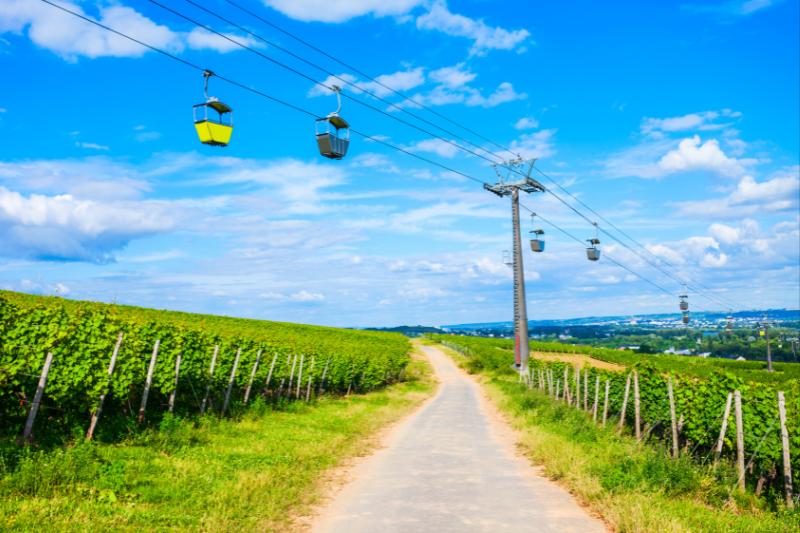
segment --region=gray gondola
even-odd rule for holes
[[[586,240],[591,245],[586,248],[587,259],[591,261],[598,261],[600,257],[600,251],[596,246],[601,242],[596,238]]]
[[[686,325],[687,324],[688,324],[690,320],[689,313],[688,311],[683,311],[682,314],[682,323]]]
[[[342,107],[341,98],[341,88],[335,85],[330,87],[337,97],[337,109],[325,117],[316,120],[315,125],[316,137],[319,151],[321,155],[330,159],[339,160],[343,158],[347,153],[349,146],[350,139],[348,122],[339,115]]]
[[[530,246],[532,251],[539,253],[544,251],[545,247],[545,242],[543,238],[544,232],[542,229],[531,230]]]
[[[336,160],[339,160],[346,156],[349,146],[349,124],[341,117],[335,114],[332,114],[327,117],[316,120],[316,138],[320,154],[325,157]]]
[[[679,303],[679,307],[681,311],[688,311],[689,307],[688,299],[688,295],[684,294],[683,294],[679,296],[680,301]]]

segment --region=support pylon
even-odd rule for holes
[[[514,301],[515,366],[520,373],[527,374],[529,355],[529,342],[524,271],[520,230],[519,205],[519,191],[528,193],[544,192],[545,188],[537,181],[529,177],[537,160],[523,161],[521,157],[501,165],[494,165],[500,181],[494,185],[484,184],[485,189],[501,197],[511,195],[512,218]],[[522,168],[524,163],[529,163],[524,180],[512,182],[507,182],[507,177],[513,173],[519,173],[518,169]],[[499,170],[500,166],[508,171],[508,175],[504,177]]]

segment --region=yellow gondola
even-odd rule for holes
[[[205,79],[204,87],[205,103],[198,104],[193,106],[194,124],[200,141],[204,144],[215,146],[225,146],[229,144],[233,129],[233,111],[231,107],[221,102],[217,98],[208,96],[208,79],[214,75],[211,71],[206,70],[203,75]],[[213,111],[209,117],[209,110]]]

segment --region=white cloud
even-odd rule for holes
[[[31,2],[27,0],[8,0],[0,13],[0,32],[9,32],[21,33],[27,26],[29,38],[40,47],[48,49],[65,58],[73,60],[80,56],[92,58],[105,56],[126,57],[139,57],[147,51],[144,47],[41,2]],[[165,26],[157,24],[131,8],[113,5],[99,8],[99,16],[95,20],[156,46],[171,51],[180,51],[182,45],[178,35]],[[91,18],[79,5],[71,2],[60,2],[64,7]]]
[[[453,66],[445,67],[431,71],[429,76],[431,80],[443,86],[451,89],[460,87],[466,85],[474,80],[477,75],[467,69],[464,63],[459,63]]]
[[[306,290],[301,290],[289,296],[289,300],[297,302],[320,302],[326,299],[322,293],[310,292]]]
[[[542,158],[552,156],[555,152],[553,141],[557,129],[546,129],[532,133],[522,134],[519,139],[514,140],[511,144],[510,148],[512,152],[520,154],[524,158]]]
[[[472,107],[482,107],[489,108],[513,101],[527,99],[527,93],[518,93],[510,82],[501,82],[493,92],[486,96],[479,90],[467,85],[455,87],[449,87],[445,85],[438,85],[425,94],[418,94],[412,97],[413,101],[423,105],[436,106],[454,104],[462,104]],[[404,105],[413,106],[408,103]]]
[[[70,195],[47,196],[34,194],[28,196],[0,187],[0,253],[7,256],[103,262],[112,259],[111,252],[124,246],[132,239],[167,231],[174,225],[173,218],[157,205],[127,202],[101,203],[89,200],[80,200]]]
[[[666,175],[679,172],[693,171],[697,170],[714,172],[722,176],[729,177],[741,176],[745,171],[745,165],[752,163],[754,161],[729,158],[721,149],[717,140],[712,139],[703,143],[698,135],[691,138],[683,139],[675,150],[670,151],[659,160],[658,165],[662,175]]]
[[[509,30],[498,27],[491,27],[482,20],[475,20],[468,17],[450,12],[446,0],[434,0],[428,12],[418,17],[415,23],[419,29],[439,31],[449,35],[467,38],[473,41],[473,45],[470,51],[470,55],[484,55],[491,50],[516,50],[520,52],[524,51],[524,44],[531,34],[525,29]]]
[[[327,96],[332,94],[328,87],[336,85],[341,86],[352,85],[356,87],[354,91],[357,95],[362,91],[366,91],[378,97],[386,97],[394,91],[406,91],[417,87],[425,83],[424,68],[419,67],[376,76],[375,81],[362,81],[350,74],[343,73],[336,76],[330,75],[320,84],[315,85],[307,92],[308,97]]]
[[[107,146],[94,143],[84,142],[76,142],[74,146],[81,148],[94,150],[101,151],[108,151],[111,149]]]
[[[728,156],[722,149],[718,140],[712,138],[704,142],[696,135],[676,141],[663,139],[647,142],[614,155],[606,161],[607,173],[613,177],[621,177],[634,176],[649,179],[656,179],[677,173],[698,172],[710,172],[723,177],[736,178],[743,176],[758,160],[750,158],[740,158]]]
[[[372,15],[378,17],[403,15],[422,3],[423,0],[263,0],[266,5],[296,20],[336,23],[344,22],[353,18],[365,15]]]
[[[642,134],[660,138],[665,133],[669,133],[683,131],[707,131],[723,129],[731,125],[728,123],[720,123],[715,121],[721,118],[728,119],[737,119],[741,117],[741,113],[728,109],[724,109],[719,111],[709,111],[693,113],[680,116],[664,118],[655,118],[645,117],[642,121],[640,128]]]
[[[230,33],[222,33],[229,39],[227,39],[200,27],[197,27],[185,35],[185,41],[189,48],[199,50],[212,50],[221,53],[225,53],[241,49],[241,46],[230,40],[231,39],[245,46],[253,48],[258,48],[262,46],[262,42],[248,36],[242,36]]]
[[[435,154],[445,158],[453,158],[460,150],[457,146],[435,138],[431,138],[420,141],[410,146],[407,146],[406,149],[413,152],[422,152],[435,153]]]
[[[706,200],[679,202],[675,204],[678,208],[679,214],[700,217],[735,218],[797,209],[800,201],[800,167],[792,167],[776,174],[770,179],[760,182],[756,181],[752,176],[746,175],[741,178],[734,189],[724,197]]]
[[[539,122],[536,118],[524,117],[518,120],[514,125],[514,129],[520,130],[535,129],[539,127]]]
[[[139,57],[147,53],[148,49],[128,39],[115,34],[44,3],[27,0],[4,0],[3,8],[0,12],[0,32],[23,33],[27,28],[27,35],[34,44],[51,51],[68,60],[73,61],[80,57],[96,58],[101,57]],[[100,6],[97,10],[98,16],[92,16],[77,3],[61,1],[63,7],[154,46],[177,54],[186,48],[214,50],[223,53],[240,48],[234,44],[201,28],[197,28],[187,33],[177,32],[157,23],[131,8],[119,5]],[[228,34],[232,38],[251,46],[259,45],[250,38]]]
[[[720,16],[723,20],[731,18],[742,18],[747,17],[779,4],[784,0],[728,0],[723,2],[715,4],[688,4],[681,6],[689,11],[700,13],[708,13],[714,15]]]

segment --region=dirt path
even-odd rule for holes
[[[420,410],[394,429],[386,438],[385,447],[356,466],[352,474],[354,481],[345,486],[314,523],[313,530],[319,532],[459,532],[474,531],[497,532],[606,532],[602,523],[588,515],[566,491],[539,475],[524,459],[515,453],[511,430],[492,413],[477,384],[437,348],[422,346],[441,383],[438,394]]]

